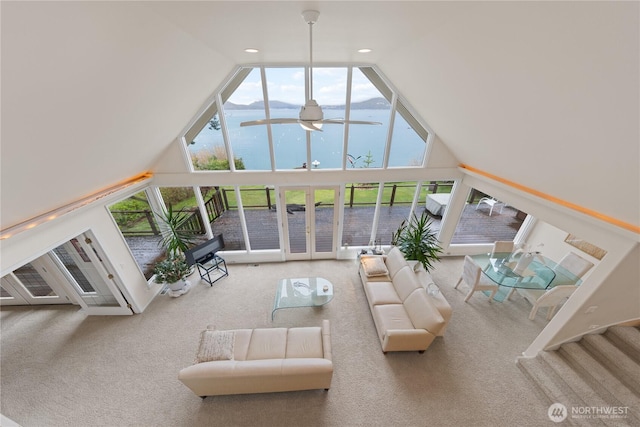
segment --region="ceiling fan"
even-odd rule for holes
[[[321,108],[313,97],[313,63],[312,30],[313,24],[318,21],[319,12],[314,10],[307,10],[302,12],[302,17],[309,26],[310,53],[309,70],[309,86],[308,95],[306,98],[305,105],[300,109],[299,118],[278,118],[241,122],[239,126],[251,126],[267,124],[285,124],[298,123],[305,131],[322,131],[322,124],[375,124],[380,125],[380,122],[334,119],[325,119]]]

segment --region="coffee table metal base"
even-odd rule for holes
[[[277,310],[285,308],[314,307],[324,306],[333,299],[333,284],[324,278],[316,277],[305,277],[303,278],[289,278],[280,280],[277,287],[272,315],[272,321]]]

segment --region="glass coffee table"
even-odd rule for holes
[[[289,278],[280,280],[277,287],[272,315],[272,321],[273,321],[276,310],[287,308],[312,307],[317,307],[325,305],[333,299],[333,284],[324,278],[316,277],[306,277],[304,278]]]

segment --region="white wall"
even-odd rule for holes
[[[554,349],[564,342],[576,340],[585,334],[601,332],[610,326],[629,321],[640,319],[640,270],[638,263],[640,256],[640,245],[631,243],[630,247],[622,243],[617,255],[607,254],[600,264],[582,284],[552,319],[548,325],[524,353],[527,356],[534,356],[543,349]]]
[[[161,153],[195,114],[199,106],[235,64],[153,13],[141,2],[48,1],[44,2],[18,2],[2,2],[1,24],[2,28],[2,213],[0,220],[3,229],[125,179],[151,169]]]

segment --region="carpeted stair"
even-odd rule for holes
[[[563,344],[557,351],[543,351],[533,358],[520,357],[515,361],[523,373],[535,383],[544,401],[550,405],[557,402],[565,405],[569,413],[563,423],[567,425],[586,426],[602,425],[609,426],[640,426],[640,328],[630,326],[615,326],[608,329],[604,334],[586,335],[580,341]],[[588,415],[589,408],[628,408],[625,415],[621,417],[609,417],[605,415]],[[572,407],[581,410],[584,417],[572,417]]]

